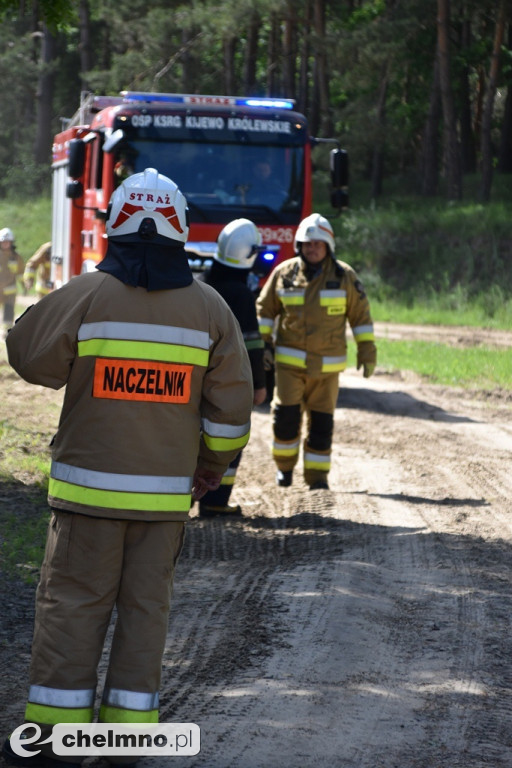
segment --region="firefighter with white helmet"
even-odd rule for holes
[[[336,260],[334,234],[330,222],[318,213],[313,213],[300,222],[295,238],[297,256],[278,265],[263,288],[257,302],[260,331],[266,344],[274,347],[276,388],[272,405],[274,438],[272,452],[277,468],[277,484],[286,487],[292,484],[294,469],[299,457],[302,414],[306,411],[307,431],[304,442],[304,480],[311,489],[328,489],[328,475],[331,464],[331,447],[334,421],[333,417],[338,395],[338,374],[346,368],[346,322],[350,324],[357,346],[357,368],[363,367],[364,377],[372,376],[376,362],[376,349],[369,303],[361,283],[353,269],[346,263]]]
[[[23,275],[25,265],[15,246],[13,233],[11,229],[6,227],[0,230],[0,294],[3,307],[3,320],[5,331],[11,326],[14,320],[15,305],[17,290],[17,278]]]
[[[251,365],[254,390],[254,405],[259,405],[266,399],[265,373],[263,359],[264,344],[259,331],[255,305],[255,298],[247,283],[249,273],[261,248],[262,239],[259,231],[253,222],[243,217],[232,221],[225,226],[219,235],[217,242],[217,247],[211,267],[198,275],[197,279],[207,283],[217,290],[230,307],[239,323]],[[199,513],[201,517],[211,517],[221,515],[229,515],[242,516],[241,505],[230,505],[229,502],[242,452],[233,460],[225,473],[218,489],[209,492],[199,501]]]
[[[113,193],[107,214],[108,252],[96,271],[80,275],[38,302],[20,318],[7,337],[9,363],[29,382],[54,388],[66,387],[59,427],[53,442],[48,497],[52,512],[37,598],[29,693],[25,719],[42,727],[41,741],[49,736],[55,722],[91,722],[94,714],[98,666],[110,618],[116,606],[117,617],[99,715],[100,722],[158,723],[158,693],[174,568],[183,543],[184,527],[192,502],[218,486],[230,462],[248,442],[253,398],[252,376],[243,338],[233,313],[214,289],[193,279],[184,247],[188,233],[186,200],[174,182],[152,169],[130,176]],[[56,759],[50,743],[42,743],[41,750],[52,761]]]

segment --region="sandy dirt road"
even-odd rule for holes
[[[368,381],[351,369],[341,376],[330,491],[308,491],[298,471],[292,489],[276,488],[269,455],[270,417],[266,406],[254,412],[252,438],[245,452],[233,498],[244,506],[243,520],[200,520],[193,511],[177,573],[164,665],[161,699],[162,722],[196,722],[201,728],[201,752],[195,757],[143,759],[142,768],[169,765],[208,768],[512,768],[512,393],[471,393],[429,385],[412,375],[378,373]],[[33,588],[10,584],[2,615],[2,688],[0,722],[5,732],[22,721],[32,616]],[[13,419],[34,390],[6,374],[2,384],[11,406],[2,399],[2,420]],[[2,505],[23,503],[23,476],[18,486],[3,490]],[[55,395],[50,393],[45,408],[51,419]]]

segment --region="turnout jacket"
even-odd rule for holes
[[[314,269],[299,256],[281,263],[274,269],[256,301],[260,331],[265,342],[275,342],[275,363],[301,370],[312,376],[343,371],[346,367],[346,321],[350,324],[358,349],[358,364],[367,362],[376,363],[376,353],[373,324],[368,300],[354,270],[346,263],[327,257]]]
[[[37,249],[37,250],[26,263],[23,275],[23,279],[26,284],[35,281],[36,292],[41,296],[48,294],[51,289],[50,279],[51,271],[51,242],[46,242]]]
[[[67,385],[58,430],[53,442],[48,501],[55,508],[103,517],[142,520],[186,520],[191,504],[192,478],[197,465],[221,474],[248,441],[253,393],[251,371],[239,327],[229,307],[211,287],[194,281],[186,287],[148,292],[144,288],[128,286],[108,273],[96,272],[74,278],[62,288],[46,296],[24,313],[7,336],[9,363],[28,382],[57,389]]]

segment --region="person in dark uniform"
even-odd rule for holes
[[[229,306],[239,323],[248,353],[252,370],[255,406],[262,404],[266,398],[266,376],[264,368],[264,346],[258,326],[254,295],[247,284],[247,279],[261,246],[261,235],[254,223],[247,219],[240,218],[232,221],[224,227],[218,238],[217,249],[211,267],[198,275],[196,279],[203,281],[215,288]],[[201,517],[213,517],[219,515],[229,515],[242,516],[241,505],[230,505],[229,502],[242,452],[232,461],[217,490],[207,492],[199,502],[199,513]]]

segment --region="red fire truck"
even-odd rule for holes
[[[293,255],[293,238],[298,224],[312,209],[311,147],[320,142],[331,142],[337,145],[330,151],[331,203],[340,210],[347,205],[347,156],[335,140],[309,137],[306,118],[294,110],[294,101],[281,99],[132,92],[122,92],[118,97],[89,95],[62,132],[56,135],[53,147],[52,282],[56,288],[77,274],[93,269],[106,251],[105,224],[106,209],[113,190],[128,175],[153,167],[176,183],[187,198],[190,218],[189,240],[186,246],[192,268],[198,269],[213,256],[219,231],[232,219],[243,217],[252,220],[261,232],[265,249],[258,259],[254,272],[262,279],[279,262]]]

